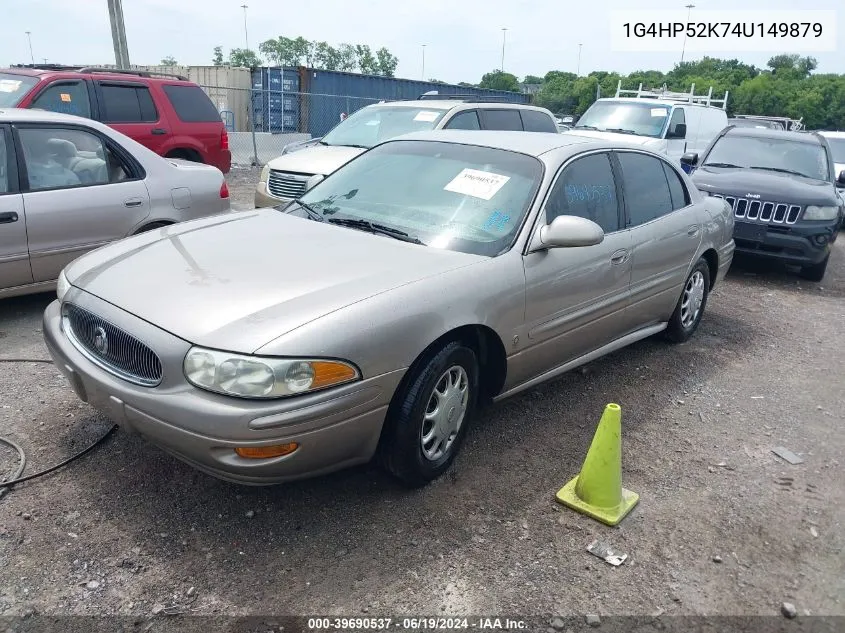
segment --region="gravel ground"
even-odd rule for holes
[[[422,490],[408,492],[370,465],[314,480],[270,488],[239,487],[204,476],[134,436],[119,431],[93,453],[48,477],[18,486],[0,500],[0,614],[120,614],[146,616],[173,605],[201,614],[459,615],[464,614],[669,614],[778,615],[783,601],[795,604],[798,615],[845,614],[845,493],[842,397],[845,300],[845,239],[841,237],[824,283],[798,282],[794,276],[739,262],[712,297],[696,337],[680,347],[649,339],[482,413],[448,476]],[[29,473],[52,465],[85,447],[109,428],[109,422],[78,401],[51,365],[0,365],[0,429],[26,449]],[[605,403],[619,402],[623,411],[623,485],[641,494],[640,504],[617,528],[606,527],[556,504],[552,495],[578,471]],[[50,295],[0,301],[0,357],[46,357],[39,327]],[[630,556],[622,566],[614,568],[584,551],[593,538],[602,538]],[[233,202],[238,209],[250,207],[255,170],[231,174]],[[782,445],[803,456],[804,464],[790,465],[770,452]],[[13,453],[1,452],[0,471],[14,470]]]

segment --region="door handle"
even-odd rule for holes
[[[162,128],[155,128],[151,130],[151,134],[156,135],[163,135],[167,134],[167,130],[166,130]]]
[[[627,261],[629,254],[627,250],[622,249],[613,253],[611,257],[611,263],[615,265],[621,264]]]
[[[5,213],[0,213],[0,224],[12,223],[18,221],[19,217],[17,213],[13,212],[9,212]]]
[[[692,225],[688,227],[687,235],[691,237],[697,235],[697,234],[699,230],[699,226],[697,225]]]
[[[129,208],[138,207],[142,205],[143,204],[143,200],[139,198],[135,198],[133,199],[129,199],[125,201],[124,200],[124,205]]]

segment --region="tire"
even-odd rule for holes
[[[802,267],[799,274],[801,278],[814,282],[821,282],[825,275],[830,255],[829,253],[821,262],[813,265]]]
[[[479,384],[477,356],[472,349],[459,342],[450,342],[415,371],[391,405],[378,454],[381,465],[408,487],[415,488],[423,486],[439,477],[448,469],[460,448],[477,405]],[[435,390],[446,393],[449,400],[439,426],[426,419],[426,414],[436,402]],[[440,437],[439,450],[436,438],[425,441],[426,436]],[[449,411],[455,411],[450,418]],[[459,412],[463,405],[463,415]]]
[[[139,229],[135,232],[135,235],[141,234],[146,232],[164,227],[169,225],[171,223],[165,222],[154,222],[144,226]]]
[[[704,258],[700,258],[696,263],[685,281],[682,292],[675,309],[669,321],[666,333],[669,340],[674,343],[682,343],[687,341],[697,329],[705,310],[710,288],[710,272],[708,264]],[[697,301],[698,307],[694,308]]]
[[[170,158],[180,159],[192,162],[204,164],[201,156],[197,153],[192,151],[182,150],[177,150],[170,153],[165,157]]]

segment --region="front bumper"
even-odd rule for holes
[[[271,208],[287,204],[293,200],[290,198],[283,198],[274,196],[268,191],[266,182],[259,182],[256,188],[254,203],[256,208]]]
[[[79,398],[95,407],[126,430],[139,434],[178,458],[215,477],[237,483],[257,485],[278,483],[319,475],[369,461],[375,452],[389,402],[404,372],[395,372],[322,392],[285,400],[267,401],[247,400],[210,393],[191,386],[177,369],[189,344],[73,287],[66,298],[109,321],[118,327],[143,338],[161,357],[165,376],[157,387],[138,386],[119,378],[82,354],[65,334],[59,301],[53,301],[45,311],[43,329],[46,346],[58,369],[65,375]],[[295,441],[300,447],[290,455],[265,459],[249,459],[238,456],[233,448],[276,445]]]
[[[736,219],[734,226],[734,238],[737,253],[747,254],[779,260],[791,265],[806,266],[819,263],[828,256],[832,244],[836,239],[840,222],[838,218],[829,222],[801,222],[787,227],[745,222]]]

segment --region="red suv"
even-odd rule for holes
[[[215,166],[227,174],[232,166],[228,135],[220,115],[206,93],[196,84],[181,76],[139,71],[128,71],[88,67],[42,66],[17,66],[0,70],[0,107],[35,108],[77,115],[101,121],[165,157],[180,158]]]

